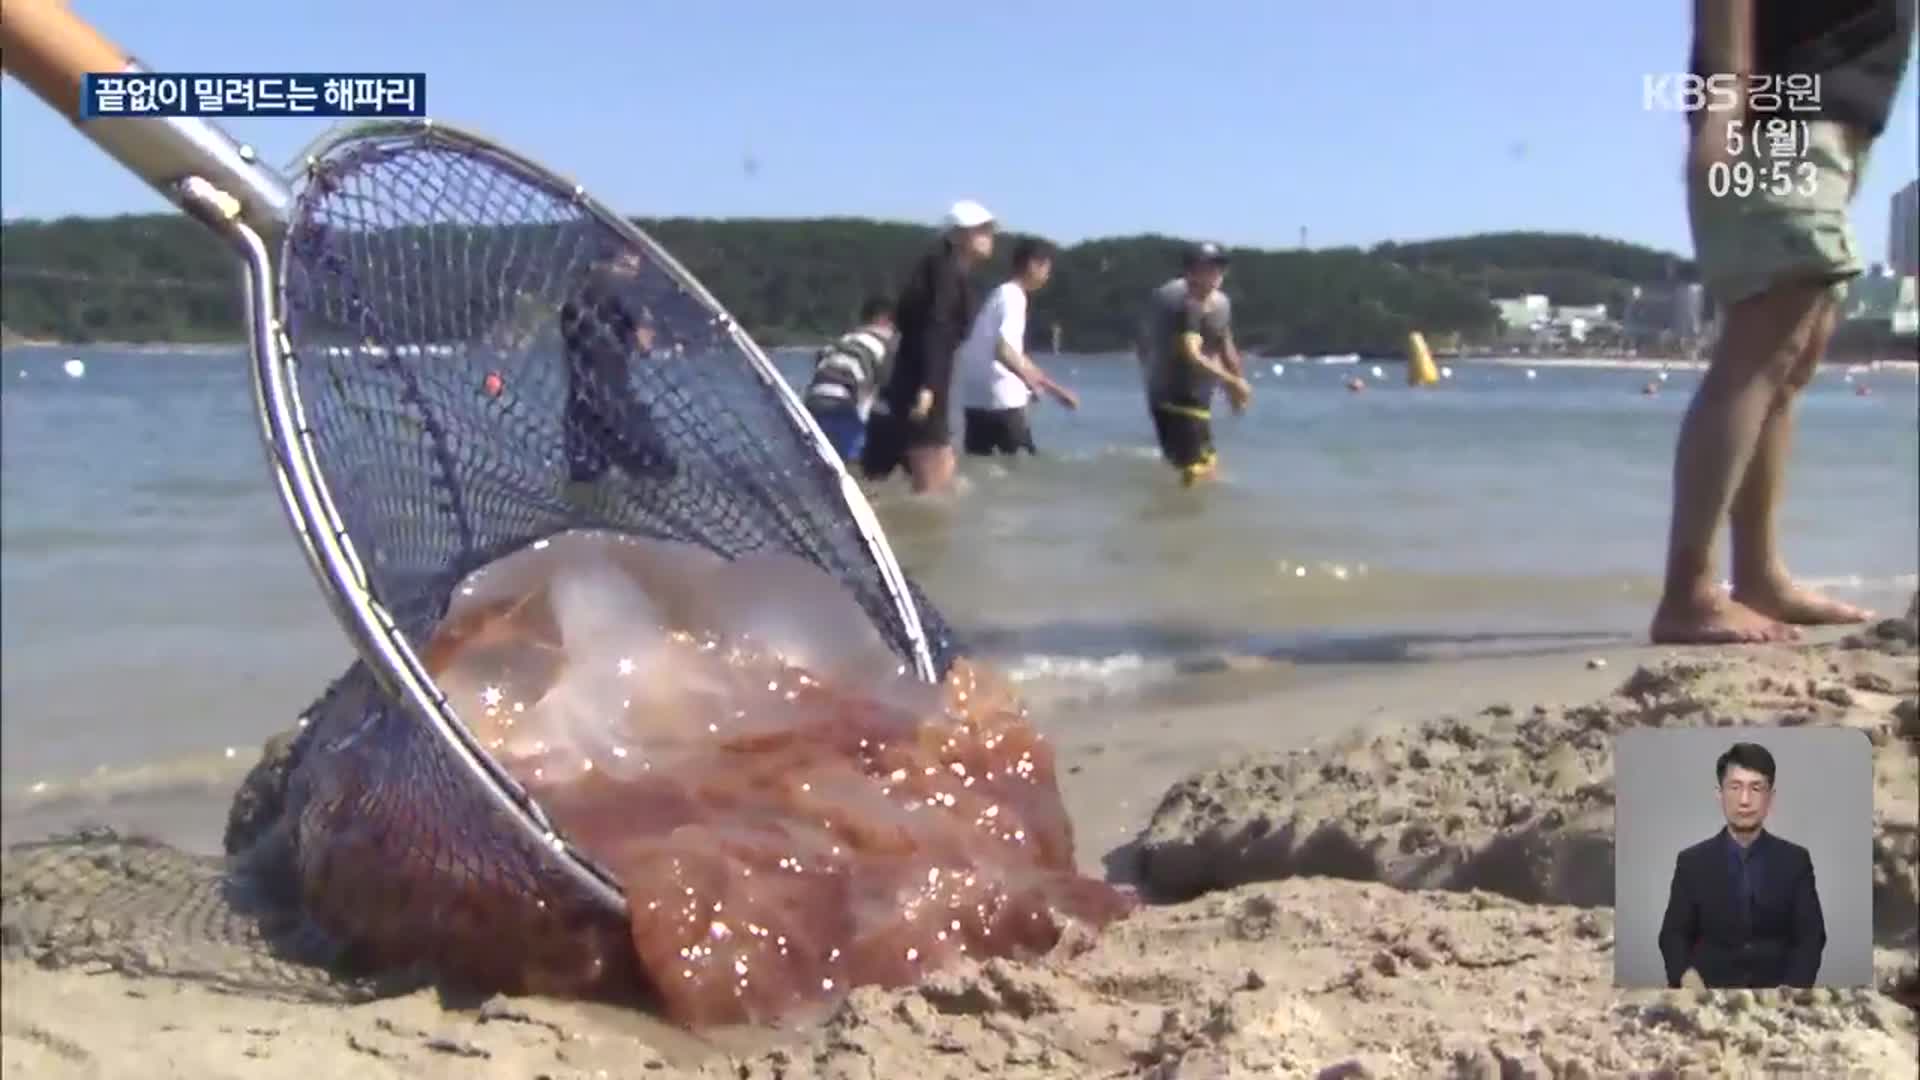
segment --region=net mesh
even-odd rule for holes
[[[567,184],[471,139],[425,128],[345,140],[310,165],[285,242],[281,299],[314,459],[377,599],[415,650],[421,650],[466,574],[532,542],[570,528],[607,528],[699,545],[727,558],[773,548],[806,559],[843,582],[908,666],[912,641],[898,601],[842,493],[842,476],[801,429],[727,318],[647,240],[613,226]],[[306,907],[323,926],[364,945],[372,962],[495,968],[468,973],[499,985],[526,971],[598,971],[613,963],[599,943],[625,929],[571,879],[534,830],[501,811],[430,723],[359,664],[310,711],[286,806]],[[937,673],[945,674],[956,651],[949,632],[915,587],[908,584]],[[513,943],[498,949],[473,949],[477,940]]]

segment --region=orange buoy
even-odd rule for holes
[[[489,372],[484,379],[483,386],[484,391],[488,397],[498,397],[504,390],[504,378],[497,372]]]

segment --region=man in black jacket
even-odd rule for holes
[[[1777,773],[1774,757],[1763,746],[1741,741],[1718,758],[1715,768],[1726,829],[1682,851],[1676,861],[1668,903],[1658,937],[1668,984],[1678,989],[1687,970],[1692,968],[1708,988],[1812,987],[1820,967],[1827,935],[1808,850],[1764,831]]]
[[[964,199],[949,210],[941,243],[915,263],[896,305],[897,348],[889,379],[873,405],[862,455],[862,469],[869,480],[885,479],[897,468],[906,467],[916,493],[936,492],[950,484],[956,465],[948,414],[956,351],[964,339],[977,309],[977,298],[968,277],[974,267],[992,256],[996,219],[979,203]]]
[[[566,389],[562,425],[570,495],[576,502],[594,502],[600,482],[615,468],[633,475],[664,476],[674,467],[648,405],[636,397],[630,384],[630,361],[647,356],[656,345],[657,330],[650,312],[643,306],[636,312],[630,300],[645,266],[639,253],[622,250],[594,261],[577,290],[563,303],[559,320],[565,358]]]

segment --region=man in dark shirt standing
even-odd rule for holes
[[[1190,485],[1213,474],[1217,463],[1211,428],[1211,405],[1217,388],[1224,388],[1232,409],[1242,412],[1252,396],[1232,334],[1230,301],[1221,288],[1230,262],[1227,253],[1217,245],[1204,242],[1185,252],[1182,275],[1167,282],[1152,293],[1136,347],[1145,377],[1149,408],[1164,459],[1180,472],[1183,483]]]
[[[639,253],[621,252],[600,261],[589,270],[583,287],[561,306],[560,325],[566,365],[566,395],[563,413],[563,435],[570,491],[576,499],[590,498],[592,487],[615,466],[638,475],[669,467],[670,463],[647,408],[633,394],[629,380],[629,359],[652,350],[656,331],[644,307],[637,315],[622,294],[631,290],[643,265]]]
[[[916,493],[938,492],[950,484],[956,465],[949,420],[949,404],[955,353],[971,325],[977,302],[968,276],[973,267],[992,256],[995,218],[979,203],[964,199],[948,210],[941,244],[915,263],[896,305],[897,348],[890,376],[872,409],[861,464],[868,479],[883,479],[904,465]]]
[[[1827,934],[1808,850],[1764,831],[1778,772],[1771,752],[1756,743],[1743,742],[1731,746],[1715,763],[1725,830],[1679,853],[1658,940],[1669,987],[1679,988],[1686,971],[1692,968],[1708,988],[1812,987],[1820,969]]]
[[[1863,269],[1847,214],[1869,147],[1884,129],[1912,47],[1915,0],[1695,0],[1693,70],[1700,75],[1730,76],[1737,86],[1732,106],[1692,110],[1687,182],[1692,233],[1703,283],[1725,316],[1714,355],[1681,427],[1674,462],[1674,502],[1664,590],[1649,631],[1655,642],[1725,644],[1790,640],[1796,626],[1864,622],[1872,613],[1822,596],[1792,581],[1778,546],[1775,515],[1785,472],[1795,398],[1817,369],[1834,328],[1840,290]],[[1715,542],[1721,519],[1729,519],[1732,544],[1731,596],[1716,588]]]

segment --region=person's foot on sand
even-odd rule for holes
[[[1756,586],[1736,586],[1732,594],[1735,601],[1760,614],[1784,624],[1803,626],[1848,625],[1868,622],[1875,614],[1866,609],[1829,598],[1816,591],[1802,587],[1785,578],[1763,582]]]
[[[1663,602],[1655,614],[1650,630],[1650,637],[1653,644],[1729,645],[1786,642],[1796,640],[1799,635],[1795,629],[1732,598],[1717,592],[1683,604]]]

